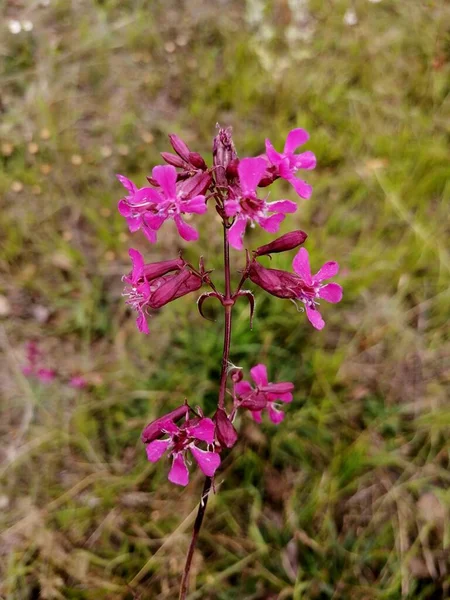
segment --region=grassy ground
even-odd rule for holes
[[[1,343],[4,354],[0,368],[2,403],[0,597],[6,599],[174,599],[202,483],[198,474],[185,491],[166,483],[166,466],[148,464],[138,435],[146,422],[187,397],[209,411],[215,402],[221,347],[221,325],[202,321],[189,297],[165,308],[151,322],[151,337],[139,335],[121,297],[121,275],[128,270],[127,247],[138,244],[150,261],[177,254],[179,239],[170,231],[151,249],[137,233],[132,240],[114,206],[122,191],[113,174],[121,171],[142,183],[174,130],[197,150],[208,152],[216,121],[232,125],[240,154],[261,152],[266,135],[279,147],[290,127],[303,126],[313,134],[308,147],[317,154],[319,167],[310,177],[315,194],[289,222],[308,231],[313,266],[334,258],[342,264],[343,303],[323,309],[327,327],[321,334],[313,330],[291,304],[258,294],[256,327],[249,332],[246,306],[238,306],[231,360],[245,368],[266,361],[273,379],[294,380],[297,391],[285,422],[278,428],[242,420],[240,444],[225,461],[196,554],[191,599],[365,600],[444,599],[450,597],[449,448],[450,411],[445,401],[449,382],[449,156],[450,6],[444,1],[366,1],[347,2],[310,0],[200,2],[196,0],[6,2],[2,0],[0,34]],[[22,377],[23,347],[29,339],[38,339],[50,365],[62,374],[83,373],[90,385],[76,392],[61,381],[45,386]],[[209,258],[221,247],[214,216],[204,221],[200,249]],[[289,257],[276,259],[276,266],[289,268]],[[194,260],[197,250],[189,246],[186,254]],[[252,242],[268,240],[255,232]]]

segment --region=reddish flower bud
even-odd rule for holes
[[[307,238],[307,234],[300,230],[296,230],[283,235],[270,243],[259,247],[253,252],[254,256],[261,256],[288,251],[293,249],[304,243]]]
[[[222,446],[229,448],[233,447],[239,437],[236,430],[223,409],[218,408],[213,418],[216,426],[216,435],[217,439]]]
[[[225,187],[227,184],[226,171],[232,161],[236,160],[237,156],[231,133],[231,128],[220,128],[218,135],[214,138],[213,147],[213,163],[216,168],[215,172],[217,184]]]
[[[241,407],[246,408],[253,411],[257,411],[262,410],[266,407],[267,403],[267,395],[264,393],[254,393],[243,399],[239,404]]]
[[[198,195],[203,195],[209,187],[212,181],[210,173],[205,171],[201,171],[178,184],[178,189],[181,195],[185,198],[191,198]]]
[[[291,273],[276,269],[269,269],[262,266],[255,260],[250,264],[249,271],[249,277],[251,281],[266,291],[275,296],[282,298],[289,298],[293,299],[298,297],[301,284],[299,277]]]
[[[181,271],[177,274],[165,277],[163,283],[152,293],[148,303],[150,307],[156,309],[160,308],[166,304],[199,288],[202,284],[201,278],[193,274],[186,269]]]
[[[156,278],[164,275],[172,271],[179,270],[185,265],[185,261],[180,257],[179,258],[170,260],[157,262],[144,265],[143,270],[143,274],[146,279],[150,281]]]
[[[180,284],[176,293],[172,300],[174,300],[178,298],[188,294],[201,288],[203,284],[202,280],[199,276],[195,274],[190,272],[189,277]]]
[[[153,421],[145,427],[141,435],[141,438],[144,443],[148,443],[157,439],[164,431],[167,424],[178,420],[189,412],[189,405],[184,404],[163,416]]]
[[[165,162],[166,162],[171,165],[180,168],[185,168],[188,166],[184,160],[178,156],[171,153],[166,152],[162,152],[160,153]]]
[[[241,368],[236,367],[230,372],[231,378],[233,382],[235,384],[243,380],[243,369]]]
[[[174,150],[184,161],[189,162],[189,155],[190,151],[188,147],[184,141],[175,134],[170,134],[169,137],[170,142]]]
[[[234,179],[238,177],[238,171],[239,159],[235,157],[228,165],[226,169],[226,173],[227,179]]]
[[[204,170],[208,169],[205,161],[201,155],[199,153],[195,152],[190,152],[189,155],[189,163],[194,167],[198,169]]]

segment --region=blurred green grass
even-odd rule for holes
[[[297,391],[284,423],[277,428],[241,419],[241,445],[226,459],[195,558],[192,599],[445,599],[449,597],[449,372],[449,175],[450,8],[447,2],[354,1],[355,25],[347,25],[349,3],[312,0],[185,2],[54,1],[29,4],[0,2],[2,17],[0,42],[1,342],[2,420],[0,596],[8,599],[59,598],[84,599],[175,598],[202,480],[197,474],[185,491],[168,486],[165,466],[148,464],[138,437],[143,424],[186,397],[210,410],[215,400],[221,350],[221,326],[200,319],[189,297],[167,307],[151,320],[151,337],[139,335],[121,297],[121,275],[128,270],[128,246],[139,246],[149,261],[176,254],[180,240],[169,230],[154,248],[128,233],[114,206],[122,191],[113,174],[121,172],[142,181],[167,147],[167,133],[176,131],[196,150],[208,153],[216,122],[232,126],[240,155],[262,152],[265,136],[280,146],[288,130],[300,125],[312,133],[308,147],[318,156],[318,168],[308,176],[315,193],[284,226],[305,228],[314,268],[329,258],[340,261],[344,303],[323,308],[327,329],[317,334],[291,304],[258,294],[255,330],[249,331],[246,303],[237,307],[231,360],[245,368],[267,361],[272,378],[295,381]],[[38,338],[51,363],[63,373],[83,372],[91,386],[78,393],[62,385],[40,386],[20,375],[24,342]],[[213,215],[201,224],[200,250],[215,267],[221,242]],[[250,246],[268,239],[256,231],[247,235]],[[273,265],[288,269],[291,257],[275,257]],[[186,247],[186,256],[195,261],[198,248]],[[19,21],[21,32],[11,33],[11,20]],[[293,197],[281,182],[275,192]]]

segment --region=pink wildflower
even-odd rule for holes
[[[295,173],[300,169],[310,170],[315,168],[316,164],[316,156],[310,151],[299,154],[295,154],[295,150],[309,139],[308,133],[304,130],[299,128],[290,131],[287,137],[282,154],[276,151],[270,141],[266,138],[266,155],[270,164],[269,173],[272,169],[270,167],[274,167],[273,172],[273,176],[282,178],[288,181],[294,188],[300,197],[307,199],[311,196],[312,190],[311,186],[304,181],[296,178]]]
[[[313,326],[319,330],[323,329],[325,323],[318,309],[318,299],[323,299],[331,303],[338,303],[342,298],[342,287],[335,283],[323,284],[322,282],[337,274],[339,270],[339,264],[333,261],[325,263],[319,271],[312,277],[310,268],[308,251],[302,247],[293,260],[294,273],[276,269],[269,269],[262,266],[255,259],[250,265],[248,273],[249,279],[266,291],[277,297],[300,301],[304,304],[307,317]]]
[[[189,481],[189,472],[186,463],[186,456],[188,449],[204,474],[209,477],[213,477],[221,462],[219,454],[212,450],[198,448],[198,442],[205,442],[208,448],[214,448],[215,426],[212,420],[208,418],[196,418],[184,422],[179,428],[170,418],[160,425],[161,433],[168,436],[164,439],[156,439],[148,443],[146,448],[148,460],[156,463],[167,451],[172,458],[172,465],[168,477],[169,481],[177,485],[186,486]]]
[[[277,408],[277,400],[287,403],[292,402],[292,393],[294,386],[291,382],[269,383],[266,366],[262,364],[258,364],[250,370],[251,377],[256,385],[254,388],[249,382],[244,380],[239,382],[235,385],[235,392],[237,395],[237,405],[251,410],[253,418],[260,423],[262,410],[267,409],[270,420],[275,424],[279,424],[284,418],[284,413]]]
[[[141,228],[151,243],[156,242],[156,233],[167,219],[173,219],[181,237],[187,241],[193,241],[198,239],[198,232],[184,221],[180,215],[187,213],[205,214],[207,208],[204,194],[197,193],[198,190],[203,191],[208,187],[210,180],[209,174],[202,172],[187,180],[177,184],[177,171],[173,165],[166,165],[153,167],[151,181],[160,188],[146,187],[139,189],[129,180],[121,175],[117,176],[126,189],[131,193],[119,202],[119,212],[126,218],[131,232]]]
[[[87,386],[87,382],[85,378],[83,376],[79,375],[75,375],[70,378],[69,382],[69,386],[76,389],[82,389],[86,387]]]
[[[322,284],[323,281],[336,275],[339,270],[339,266],[337,262],[331,261],[324,264],[315,275],[311,275],[308,250],[301,248],[293,260],[293,269],[298,274],[302,281],[301,291],[297,298],[304,303],[307,316],[312,325],[319,330],[323,329],[325,323],[320,313],[317,308],[318,303],[317,299],[321,298],[331,303],[338,303],[342,298],[343,293],[342,288],[339,284],[334,283]]]
[[[39,368],[36,373],[36,376],[41,382],[45,384],[50,383],[56,378],[56,371],[52,369],[43,368]]]
[[[129,252],[132,262],[132,270],[129,275],[123,277],[123,281],[127,284],[122,295],[127,297],[126,303],[139,313],[136,322],[139,331],[148,335],[149,330],[146,318],[148,308],[157,309],[176,299],[200,288],[202,284],[202,278],[188,270],[181,258],[156,263],[146,264],[140,252],[130,248]],[[177,272],[169,275],[171,271]]]
[[[268,203],[265,199],[260,199],[257,194],[256,189],[266,170],[267,163],[263,157],[245,158],[240,161],[238,167],[240,187],[230,187],[230,196],[225,205],[225,213],[227,217],[234,217],[235,221],[229,231],[229,242],[231,246],[239,250],[243,248],[242,239],[248,222],[259,224],[262,228],[271,233],[276,233],[286,214],[295,212],[297,207],[294,202],[287,200],[282,200]],[[268,213],[276,213],[269,217]]]

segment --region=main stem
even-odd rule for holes
[[[225,292],[222,298],[222,303],[224,307],[224,340],[218,404],[219,408],[224,409],[229,358],[231,338],[232,320],[232,308],[234,303],[231,294],[230,259],[229,254],[228,229],[224,220],[223,225],[223,238],[224,272]],[[211,477],[206,477],[193,530],[192,536],[186,559],[183,575],[180,588],[179,600],[185,600],[188,592],[189,576],[193,557],[197,541],[202,524],[212,483]]]

